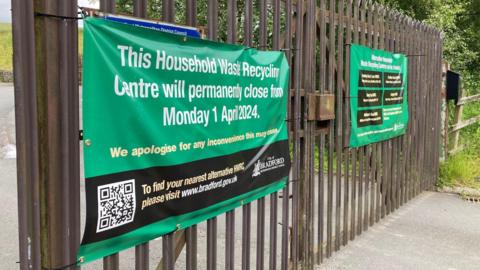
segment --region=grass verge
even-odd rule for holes
[[[13,71],[13,57],[12,36],[12,25],[8,23],[0,23],[0,70]],[[79,37],[78,35],[79,43],[79,54],[82,55],[83,51],[83,29],[79,29]]]
[[[0,70],[4,70],[11,71],[12,69],[12,58],[13,54],[12,43],[12,39],[11,24],[4,23],[0,23]]]

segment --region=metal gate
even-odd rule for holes
[[[269,0],[221,0],[130,0],[125,3],[131,5],[134,16],[147,17],[147,4],[162,10],[160,20],[196,26],[204,22],[208,39],[243,44],[265,50],[284,50],[291,66],[289,122],[293,160],[290,181],[283,191],[187,229],[164,236],[160,242],[154,241],[135,247],[134,266],[120,265],[120,253],[103,259],[103,269],[149,269],[158,264],[157,269],[274,269],[311,269],[381,219],[421,192],[433,187],[438,176],[439,155],[442,37],[439,31],[398,12],[364,0]],[[50,0],[24,1],[12,0],[14,52],[15,105],[16,111],[20,269],[76,269],[76,255],[81,235],[80,146],[77,23],[77,0]],[[349,120],[349,46],[352,42],[393,52],[401,52],[409,56],[409,124],[407,134],[387,141],[354,149],[348,148]],[[334,119],[322,118],[316,111],[334,103]],[[101,0],[101,11],[115,13],[115,0]],[[162,254],[161,260],[151,256],[153,250]]]

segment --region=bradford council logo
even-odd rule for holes
[[[252,177],[257,177],[266,172],[272,170],[283,167],[285,166],[285,162],[283,157],[276,158],[273,156],[269,156],[271,157],[267,157],[265,161],[261,161],[260,159],[255,163],[252,175]]]

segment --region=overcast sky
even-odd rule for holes
[[[12,0],[0,0],[0,22],[11,22],[11,2]],[[90,4],[88,0],[78,0],[78,5],[83,7],[87,7],[98,8],[98,4],[94,5]],[[15,1],[25,1],[23,0],[13,0]]]
[[[0,22],[11,22],[11,0],[0,0]]]

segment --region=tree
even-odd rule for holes
[[[421,21],[428,19],[437,7],[441,4],[440,0],[378,0],[378,2],[386,6],[394,8],[403,11],[407,15]]]

